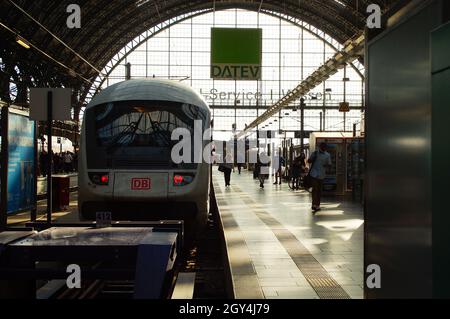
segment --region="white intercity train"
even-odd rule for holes
[[[210,178],[210,165],[203,160],[199,163],[194,163],[194,138],[192,138],[192,162],[176,164],[171,155],[172,148],[179,142],[171,140],[172,132],[178,128],[188,129],[194,137],[194,121],[202,121],[203,131],[210,129],[211,121],[211,111],[202,96],[189,87],[178,82],[150,79],[152,80],[129,80],[110,86],[95,96],[86,108],[82,126],[79,162],[79,213],[82,220],[94,220],[98,212],[111,212],[113,220],[184,220],[188,230],[190,225],[201,226],[206,224],[209,208]],[[211,142],[204,140],[202,150]]]

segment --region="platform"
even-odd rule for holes
[[[231,187],[225,188],[223,176],[214,166],[213,173],[213,180],[219,211],[223,225],[235,295],[236,299],[274,299],[278,298],[313,299],[359,299],[363,298],[363,213],[361,205],[339,197],[324,198],[321,211],[314,216],[311,212],[311,200],[308,191],[291,191],[286,183],[281,186],[272,185],[272,180],[266,181],[265,189],[260,189],[258,181],[253,179],[251,174],[244,170],[240,176],[236,171],[231,178]]]

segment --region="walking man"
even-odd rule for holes
[[[226,161],[222,164],[220,165],[223,167],[224,173],[225,183],[225,187],[230,187],[231,175],[233,168],[233,157],[231,154],[227,154],[225,160]]]
[[[270,166],[270,159],[268,155],[264,152],[259,155],[258,160],[258,167],[259,173],[258,175],[260,183],[260,188],[264,190],[264,186],[265,180],[269,178]]]
[[[320,143],[319,150],[314,152],[310,157],[308,161],[311,165],[310,172],[312,187],[312,209],[314,213],[321,210],[320,206],[321,202],[321,198],[323,185],[323,181],[325,178],[326,172],[326,168],[330,168],[332,164],[330,154],[326,151],[328,146],[324,143]]]

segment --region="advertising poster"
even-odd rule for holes
[[[8,187],[8,200],[7,213],[10,214],[30,209],[34,207],[35,201],[35,196],[33,190],[33,186],[35,182],[34,152],[35,128],[35,123],[29,120],[28,116],[9,112],[9,121],[8,138],[9,142]]]

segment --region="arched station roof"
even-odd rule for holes
[[[67,7],[74,2],[70,0],[2,0],[0,4],[0,22],[4,25],[0,29],[2,40],[0,55],[5,66],[2,71],[0,93],[4,98],[10,77],[8,71],[14,73],[12,69],[18,67],[26,76],[17,75],[20,81],[32,81],[37,85],[62,85],[78,88],[79,92],[85,91],[97,77],[106,64],[128,43],[141,34],[164,21],[192,12],[237,8],[255,11],[267,11],[290,15],[307,23],[325,32],[339,42],[343,43],[364,29],[367,17],[366,9],[369,4],[376,3],[385,11],[401,2],[400,0],[218,0],[104,0],[80,0],[76,2],[82,9],[81,29],[69,29],[66,24],[68,16]],[[33,46],[42,50],[23,50],[17,44],[14,38],[18,35],[31,42]],[[45,59],[43,52],[52,57]]]

